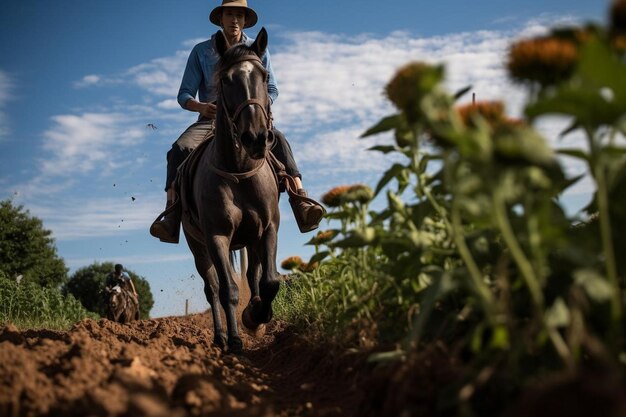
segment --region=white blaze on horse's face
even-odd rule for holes
[[[115,285],[110,291],[110,303],[112,308],[116,307],[119,301],[119,297],[121,293],[121,289],[119,285]]]
[[[227,101],[232,107],[228,109],[234,120],[241,143],[250,157],[254,159],[264,158],[267,150],[273,143],[273,136],[269,131],[268,122],[269,100],[267,92],[267,85],[265,81],[266,73],[260,62],[244,61],[229,68],[225,74],[224,93],[228,95]],[[249,104],[245,104],[248,100]]]

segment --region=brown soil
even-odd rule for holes
[[[245,353],[237,356],[225,354],[211,344],[213,339],[210,314],[139,321],[124,325],[104,320],[83,320],[67,332],[44,330],[19,331],[10,324],[0,331],[0,416],[148,416],[152,417],[205,416],[332,416],[354,415],[361,400],[358,369],[363,370],[366,355],[346,352],[338,354],[336,349],[313,345],[276,324],[269,326],[265,335],[259,339],[243,334]]]
[[[271,324],[264,335],[258,338],[243,334],[245,352],[241,355],[229,355],[212,346],[213,335],[210,314],[183,316],[133,322],[123,325],[105,320],[84,320],[66,332],[46,330],[19,330],[10,324],[0,330],[0,417],[68,416],[123,417],[247,416],[256,417],[291,416],[344,416],[377,417],[388,416],[445,417],[459,415],[457,399],[462,386],[467,383],[466,370],[456,355],[443,344],[435,343],[403,360],[376,365],[367,362],[369,352],[362,350],[346,350],[330,344],[317,342],[297,335],[280,323]],[[501,415],[518,417],[552,415],[586,416],[591,415],[626,416],[626,397],[622,383],[604,374],[578,374],[562,376],[529,389],[519,404],[513,405],[508,387],[515,386],[502,376],[484,388],[477,386],[472,401],[475,415]],[[564,403],[569,405],[567,413],[559,413]],[[601,414],[588,413],[591,410],[602,410]]]

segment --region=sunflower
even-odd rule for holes
[[[322,196],[321,201],[326,205],[330,207],[339,207],[343,202],[342,198],[345,193],[350,189],[350,185],[341,185],[333,188],[326,193]]]
[[[347,191],[343,194],[342,198],[342,202],[358,202],[362,204],[365,204],[372,200],[374,196],[372,189],[368,186],[363,184],[356,184],[350,186]]]
[[[292,256],[285,259],[281,262],[281,267],[286,270],[293,270],[297,268],[300,268],[303,264],[303,260],[298,256]]]
[[[312,238],[309,242],[309,244],[315,245],[319,245],[324,244],[332,240],[338,233],[338,231],[334,230],[327,230],[325,231],[319,231],[316,236]]]
[[[503,121],[505,117],[504,110],[504,104],[500,101],[479,101],[477,102],[464,105],[457,107],[457,111],[463,122],[467,126],[472,125],[472,115],[480,115],[492,126]]]
[[[387,96],[397,108],[405,113],[408,121],[413,122],[415,121],[416,112],[420,99],[437,85],[443,79],[443,67],[430,65],[422,62],[412,62],[399,69],[391,80],[387,85],[385,91]]]
[[[509,51],[509,57],[507,65],[511,77],[519,81],[526,82],[526,81],[537,82],[544,86],[555,84],[570,77],[573,72],[578,59],[578,51],[575,43],[570,40],[551,37],[545,37],[519,41],[512,46]]]

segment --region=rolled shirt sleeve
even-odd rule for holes
[[[192,50],[187,61],[177,98],[179,104],[184,110],[186,102],[190,99],[195,99],[197,93],[202,80],[202,71],[198,54],[199,53],[197,44]]]
[[[265,54],[263,55],[262,62],[269,74],[268,85],[268,93],[272,103],[275,101],[278,96],[279,92],[276,79],[272,68],[269,50],[266,50]]]

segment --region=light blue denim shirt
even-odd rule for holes
[[[196,98],[196,93],[200,102],[212,102],[216,101],[216,92],[213,78],[214,68],[220,57],[216,49],[216,33],[208,40],[200,43],[194,46],[189,56],[183,76],[177,99],[181,107],[185,108],[185,104],[189,99]],[[272,104],[279,94],[271,64],[269,51],[267,49],[262,58],[262,62],[264,66],[269,73],[268,92]],[[249,46],[255,41],[242,32],[242,42]]]

